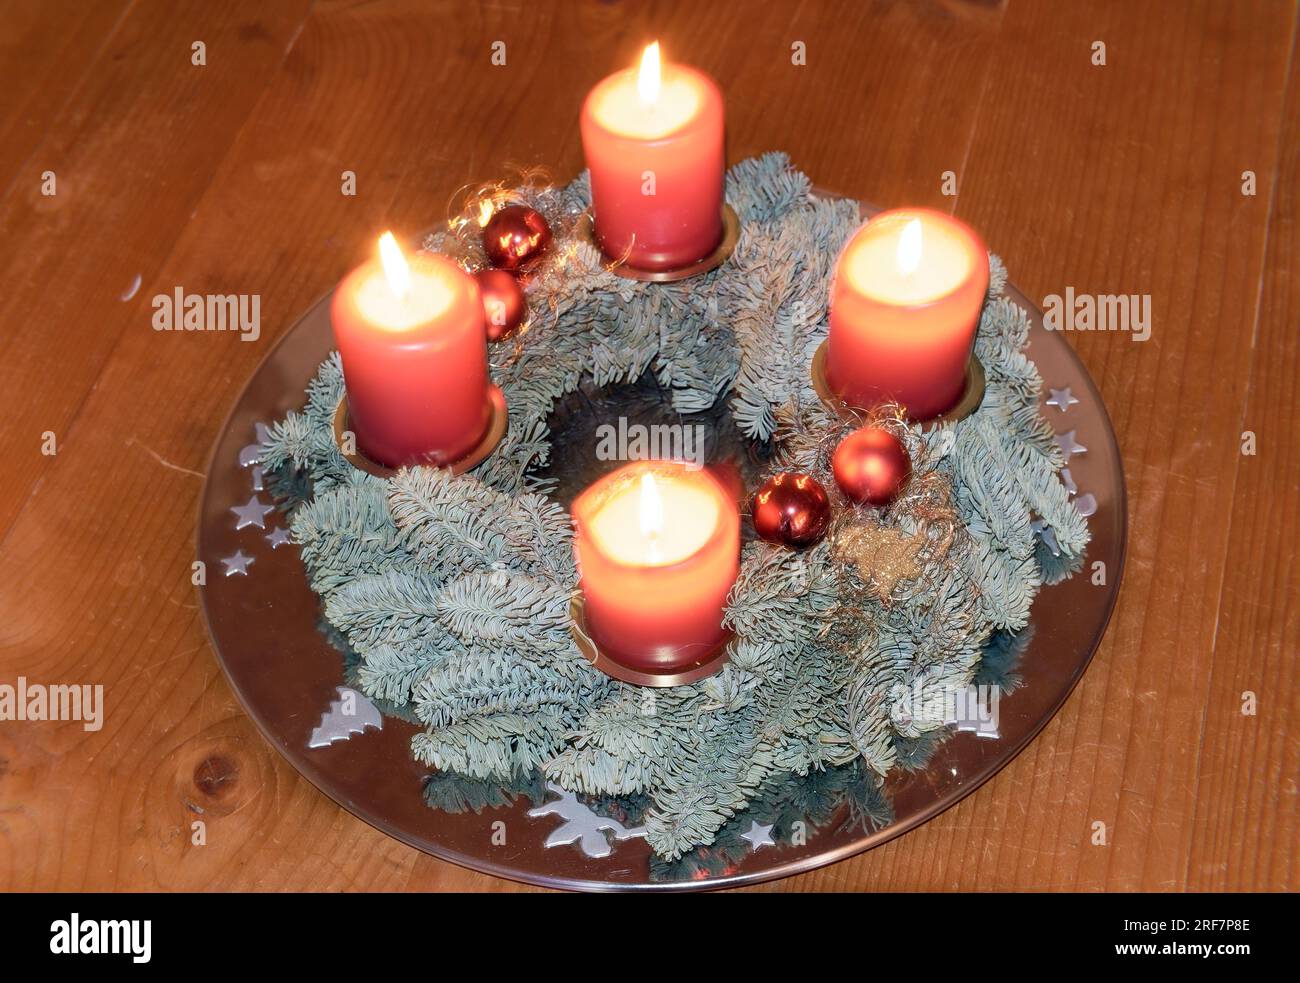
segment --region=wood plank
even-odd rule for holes
[[[23,391],[29,397],[13,405],[0,438],[6,468],[0,474],[0,537],[9,527],[39,478],[49,471],[50,458],[41,454],[42,434],[49,431],[61,440],[122,330],[140,321],[156,273],[269,76],[283,58],[310,0],[300,0],[268,6],[249,0],[215,6],[152,1],[136,3],[114,31],[96,64],[93,83],[80,88],[47,124],[50,134],[38,156],[24,160],[0,206],[1,266],[7,287],[0,299],[0,391]],[[49,169],[57,175],[57,195],[41,196],[39,175]],[[207,45],[207,65],[191,65],[191,45],[198,40]],[[143,286],[130,302],[119,302],[139,275]]]
[[[865,856],[774,885],[775,890],[1296,886],[1294,782],[1295,563],[1263,550],[1295,521],[1281,496],[1255,516],[1262,489],[1296,487],[1295,438],[1280,408],[1294,408],[1294,146],[1275,172],[1295,10],[1288,4],[917,3],[746,5],[711,4],[389,3],[317,3],[295,38],[294,7],[205,9],[211,77],[196,82],[172,57],[193,33],[192,7],[134,6],[86,85],[49,129],[75,193],[50,214],[15,193],[0,201],[5,281],[0,326],[33,321],[45,330],[0,335],[0,386],[19,395],[0,448],[15,464],[0,479],[0,676],[103,682],[109,711],[103,732],[87,735],[78,724],[0,731],[0,889],[528,890],[418,854],[344,813],[288,767],[238,707],[208,648],[189,581],[193,519],[207,453],[226,410],[274,338],[364,254],[383,227],[409,234],[440,219],[460,185],[506,176],[508,163],[545,163],[561,181],[582,167],[575,119],[585,89],[657,35],[669,54],[713,72],[729,97],[729,157],[785,148],[821,184],[882,203],[951,207],[985,233],[1031,296],[1063,289],[1152,293],[1157,318],[1151,342],[1078,334],[1071,339],[1103,389],[1127,458],[1133,535],[1128,577],[1111,635],[1078,693],[1041,737],[991,784],[921,829]],[[149,329],[149,297],[175,287],[260,294],[264,336],[254,345],[230,335],[166,335]],[[1244,411],[1261,435],[1261,455],[1243,462],[1235,451]],[[1268,272],[1255,358],[1248,347],[1261,272]],[[1261,692],[1259,717],[1232,717],[1244,688]],[[1259,198],[1241,199],[1238,174],[1249,165],[1260,173]],[[1110,847],[1087,845],[1093,819],[1110,824]],[[42,429],[60,432],[60,454],[38,457]],[[939,194],[940,174],[958,171],[957,202]],[[1108,40],[1108,66],[1090,66],[1088,45]],[[115,299],[138,270],[145,281],[131,304]],[[1278,209],[1264,266],[1266,216],[1275,186]],[[357,172],[358,196],[339,194],[341,170]],[[492,41],[507,42],[507,67],[490,65]],[[806,41],[808,66],[789,64],[793,41]],[[1211,675],[1218,594],[1226,601]],[[206,822],[207,846],[191,844],[193,821]]]
[[[49,124],[69,98],[97,69],[102,50],[128,6],[128,0],[106,0],[92,4],[70,0],[12,0],[1,14],[4,29],[0,31],[0,99],[4,108],[0,113],[0,196],[14,180],[19,163],[26,160],[47,138]]]
[[[193,520],[202,464],[228,405],[277,333],[351,265],[390,216],[396,184],[406,174],[421,201],[414,223],[428,221],[463,177],[462,163],[438,185],[426,184],[423,166],[438,155],[455,115],[473,108],[438,97],[459,83],[449,36],[430,23],[413,32],[419,3],[326,7],[310,19],[272,91],[263,98],[154,281],[195,291],[237,289],[262,295],[266,332],[258,344],[242,344],[235,335],[173,335],[150,330],[148,303],[139,304],[40,491],[0,551],[2,576],[22,585],[4,594],[3,664],[39,676],[102,679],[116,711],[92,746],[71,728],[48,728],[5,754],[15,771],[44,776],[27,797],[0,805],[41,818],[40,825],[8,824],[10,887],[57,883],[106,889],[132,884],[242,888],[273,886],[383,888],[399,884],[417,855],[344,814],[293,773],[239,709],[210,654],[189,581]],[[111,508],[72,504],[84,491],[86,470],[98,475],[94,496]],[[188,826],[198,816],[209,824],[208,847],[191,846]],[[339,174],[345,167],[358,172],[358,198],[341,196]],[[93,857],[75,830],[99,828]],[[320,862],[333,856],[350,857],[346,871]],[[90,562],[77,546],[100,542]],[[107,742],[112,755],[89,753]]]
[[[111,776],[88,766],[85,755],[53,750],[78,736],[47,729],[40,745],[11,751],[23,767],[49,770],[22,808],[46,825],[10,829],[15,886],[342,886],[483,887],[495,883],[402,848],[337,810],[290,772],[239,711],[207,650],[188,584],[188,544],[202,463],[227,405],[275,335],[365,252],[384,224],[409,232],[445,214],[447,198],[464,182],[503,176],[506,161],[555,161],[560,179],[582,166],[575,122],[582,94],[595,78],[631,59],[649,29],[606,7],[478,9],[400,4],[323,5],[314,15],[149,288],[238,289],[263,295],[263,342],[245,346],[232,337],[159,335],[147,329],[147,305],[137,306],[36,499],[21,516],[0,554],[0,575],[22,574],[21,588],[0,602],[5,664],[60,678],[101,677],[118,708],[104,731],[113,749]],[[725,41],[726,18],[683,6],[652,25],[674,50],[729,80],[747,63],[745,52]],[[805,92],[774,87],[780,95],[761,114],[734,97],[733,155],[792,145],[779,128],[801,116]],[[961,28],[950,19],[907,13],[899,64],[912,46],[931,53]],[[813,52],[849,65],[852,47],[833,19],[798,25]],[[209,846],[189,849],[187,802],[210,809]],[[239,776],[212,799],[195,779],[196,768],[211,760],[217,772]],[[903,153],[876,172],[881,189],[915,180]],[[913,89],[922,102],[956,101],[952,75]],[[592,39],[619,38],[607,65],[583,60]],[[93,860],[70,831],[104,823]],[[341,197],[337,177],[344,167],[357,172],[359,196]],[[507,40],[509,72],[490,66],[491,40]],[[856,161],[862,146],[852,140],[842,151],[826,144],[826,161]],[[345,858],[346,867],[317,874],[321,857]],[[97,474],[91,495],[104,509],[86,503],[85,473]],[[97,543],[89,570],[76,543]],[[131,793],[125,774],[148,786],[143,796]],[[765,36],[783,38],[783,24],[765,23]],[[883,108],[893,100],[880,86],[871,95]],[[771,56],[789,65],[784,39]]]
[[[1213,652],[1213,669],[1201,744],[1188,874],[1189,890],[1295,890],[1300,883],[1300,787],[1300,737],[1295,733],[1300,710],[1300,564],[1293,545],[1300,539],[1300,387],[1300,340],[1295,329],[1300,320],[1300,72],[1292,62],[1278,165],[1266,164],[1273,178],[1268,244],[1256,330],[1252,336],[1253,359],[1245,411],[1238,429],[1257,434],[1257,454],[1240,458],[1231,512],[1222,599]],[[1244,712],[1247,692],[1255,694],[1257,710],[1254,716]]]
[[[980,230],[1031,298],[1064,291],[1152,294],[1154,326],[1150,341],[1135,344],[1126,334],[1075,333],[1068,338],[1103,391],[1124,455],[1130,499],[1129,558],[1118,610],[1097,659],[1064,709],[1022,756],[976,794],[919,830],[840,869],[806,875],[809,889],[843,884],[898,889],[1176,889],[1186,886],[1203,718],[1210,696],[1211,652],[1225,560],[1242,410],[1290,45],[1295,8],[1277,3],[1012,4],[1007,9],[968,161],[954,145],[949,166],[961,170],[957,213]],[[1259,198],[1242,198],[1239,174],[1248,166],[1259,170]],[[1092,846],[1092,822],[1107,823],[1109,846]],[[1107,42],[1107,66],[1091,65],[1091,44]]]

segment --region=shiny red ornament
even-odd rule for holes
[[[485,317],[486,336],[489,342],[496,342],[509,338],[523,322],[527,313],[527,305],[523,289],[515,276],[505,270],[495,269],[483,269],[474,274],[479,286]]]
[[[536,210],[523,205],[509,205],[494,212],[483,227],[483,244],[487,257],[493,266],[500,269],[514,271],[523,269],[540,257],[552,241],[552,233],[546,219]]]
[[[802,548],[818,542],[825,534],[829,526],[831,514],[829,499],[822,485],[810,475],[797,473],[780,473],[769,478],[759,489],[752,500],[752,518],[756,533],[765,540],[795,548]]]
[[[846,496],[855,502],[883,506],[894,500],[902,490],[910,478],[912,470],[910,456],[904,444],[890,432],[878,427],[865,427],[855,431],[841,441],[833,455],[832,466],[836,483]]]

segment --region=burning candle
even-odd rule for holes
[[[723,236],[724,116],[721,92],[709,76],[685,65],[661,64],[657,41],[646,49],[639,70],[629,69],[608,76],[589,93],[581,113],[581,136],[590,176],[595,235],[605,253],[636,268],[655,271],[681,268],[708,256],[719,244]]]
[[[726,598],[739,572],[739,514],[734,500],[707,470],[690,471],[683,462],[639,461],[625,466],[594,483],[574,501],[575,549],[585,601],[584,612],[588,633],[599,648],[624,665],[643,672],[676,673],[707,661],[729,634],[721,625]]]
[[[943,213],[923,208],[883,212],[858,229],[838,258],[830,302],[830,323],[826,370],[828,386],[848,404],[865,409],[891,398],[904,406],[912,419],[924,420],[944,413],[962,397],[968,364],[989,280],[988,253],[978,236],[966,225]]]
[[[484,313],[475,281],[447,258],[419,254],[408,263],[390,232],[379,238],[380,259],[363,265],[342,281],[334,295],[330,312],[336,345],[341,355],[347,393],[349,426],[356,438],[358,451],[389,468],[422,463],[445,464],[457,460],[482,440],[490,422]]]

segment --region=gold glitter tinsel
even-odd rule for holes
[[[837,556],[841,561],[856,566],[859,575],[872,594],[884,604],[890,601],[899,582],[918,579],[924,572],[917,556],[925,542],[924,535],[909,535],[900,530],[869,523],[862,523],[842,528],[837,538],[835,548]]]

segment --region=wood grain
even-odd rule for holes
[[[5,532],[48,465],[41,453],[41,433],[66,437],[84,397],[122,333],[139,322],[140,291],[134,304],[113,303],[130,291],[137,275],[147,285],[191,216],[195,204],[301,24],[307,0],[277,4],[175,5],[163,1],[135,4],[104,39],[82,38],[89,50],[101,45],[83,84],[49,120],[47,136],[1,185],[9,189],[0,203],[0,235],[6,243],[6,289],[0,299],[0,322],[6,326],[0,390],[28,394],[12,404],[0,444],[7,466],[0,475],[0,536]],[[207,45],[207,65],[194,67],[190,53],[196,40]],[[40,175],[49,170],[57,176],[57,194],[42,195]]]
[[[1300,744],[1294,726],[1300,718],[1300,687],[1295,656],[1300,649],[1300,563],[1292,546],[1300,536],[1300,513],[1294,505],[1300,493],[1300,339],[1295,328],[1300,321],[1300,73],[1291,69],[1270,201],[1257,204],[1268,211],[1268,234],[1257,320],[1250,335],[1253,354],[1245,407],[1236,430],[1254,433],[1259,447],[1253,456],[1240,456],[1230,522],[1198,767],[1187,886],[1204,890],[1245,889],[1294,890],[1300,881]],[[1252,695],[1258,706],[1254,714],[1246,711]]]
[[[0,174],[9,180],[19,172],[20,165],[49,135],[48,125],[79,87],[85,85],[102,62],[103,42],[128,7],[126,0],[115,0],[88,6],[75,0],[24,0],[9,4],[4,13],[5,30],[0,37],[0,81],[4,87],[4,111],[0,119]]]
[[[980,229],[1031,297],[1062,290],[1151,294],[1155,321],[1150,341],[1083,333],[1070,338],[1104,393],[1124,453],[1131,498],[1130,564],[1114,624],[1083,684],[1034,745],[988,785],[924,827],[869,854],[764,889],[1297,889],[1298,564],[1281,545],[1297,538],[1297,210],[1300,188],[1295,6],[1287,3],[899,2],[454,4],[449,2],[137,3],[72,7],[23,4],[1,7],[0,92],[34,80],[0,124],[0,379],[8,414],[0,441],[0,678],[103,682],[109,713],[100,733],[76,725],[0,723],[0,889],[527,890],[417,854],[341,811],[291,770],[239,710],[207,646],[189,579],[194,515],[208,450],[230,403],[276,336],[365,253],[379,228],[410,233],[444,216],[457,188],[542,162],[562,181],[581,168],[576,109],[591,82],[633,59],[647,37],[719,78],[728,98],[729,158],[783,148],[821,184],[886,205],[915,202],[953,210]],[[174,335],[151,331],[149,297],[176,287],[261,294],[263,338],[251,345],[232,334]],[[58,173],[59,195],[40,196],[39,174]],[[1259,454],[1241,456],[1243,429],[1258,433]],[[1257,171],[1258,195],[1241,195],[1241,171]],[[356,172],[358,196],[339,194],[343,170]],[[190,65],[190,44],[207,43],[208,65]],[[1091,846],[1092,822],[1107,823],[1108,846]],[[1258,693],[1258,715],[1241,714],[1242,691]],[[56,432],[59,453],[39,453],[44,430]],[[1107,42],[1106,66],[1089,61],[1094,40]],[[507,44],[506,67],[488,60],[495,40]],[[955,200],[940,191],[947,170],[959,180]],[[790,63],[794,42],[806,44],[807,66]],[[206,846],[191,844],[193,822],[206,824]]]

